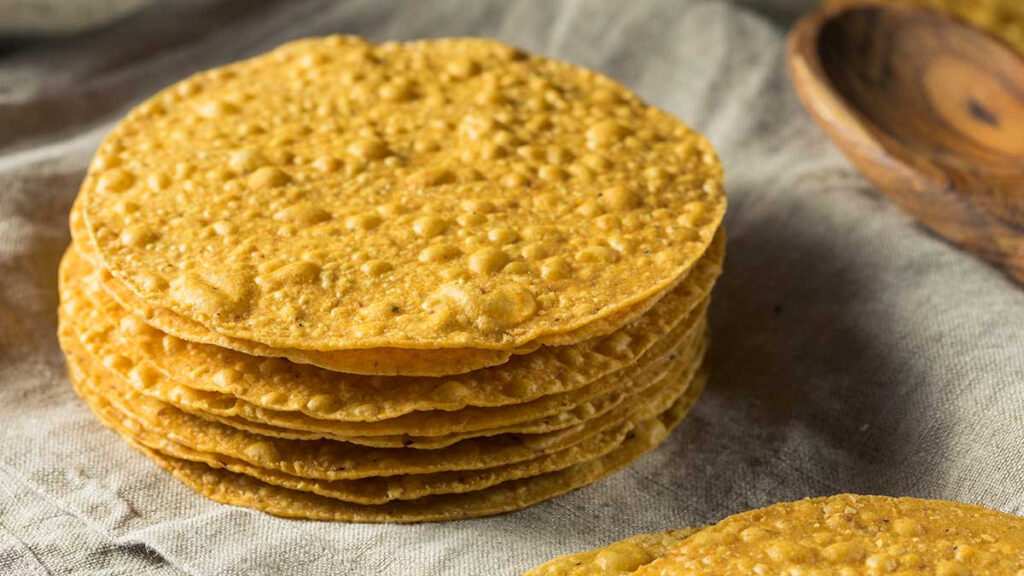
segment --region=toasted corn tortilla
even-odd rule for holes
[[[329,433],[295,430],[268,425],[236,417],[223,417],[206,414],[197,414],[202,417],[219,422],[238,429],[274,437],[305,440],[325,438],[339,440],[368,447],[385,448],[414,448],[420,450],[436,450],[455,446],[470,440],[481,440],[498,436],[512,436],[529,439],[532,444],[547,444],[550,439],[564,438],[564,434],[571,434],[576,430],[613,419],[617,421],[625,418],[625,414],[644,409],[646,402],[642,400],[650,396],[660,397],[656,393],[679,379],[691,377],[706,354],[703,350],[699,355],[700,360],[687,366],[682,363],[656,377],[652,376],[651,383],[631,396],[626,396],[617,393],[558,415],[504,427],[477,431],[428,437],[403,435],[346,437],[333,435]]]
[[[414,499],[433,494],[459,493],[482,489],[502,482],[559,470],[577,463],[604,455],[621,443],[626,434],[632,427],[632,423],[614,428],[575,446],[554,454],[506,466],[469,471],[452,471],[418,475],[403,475],[330,481],[306,478],[285,473],[275,469],[260,468],[244,461],[213,453],[197,451],[173,440],[174,436],[166,437],[142,427],[134,420],[119,412],[82,379],[75,388],[108,428],[150,449],[166,455],[225,469],[259,479],[268,483],[302,491],[307,491],[343,501],[369,505],[382,504],[389,501]]]
[[[637,421],[650,419],[665,411],[683,394],[696,398],[703,382],[694,382],[689,374],[671,381],[636,404],[624,406],[603,418],[592,419],[569,433],[551,433],[547,435],[505,435],[465,440],[446,448],[426,451],[414,448],[374,449],[335,440],[289,440],[260,435],[194,416],[165,403],[145,396],[122,384],[115,375],[81,352],[72,349],[67,351],[69,366],[78,371],[76,378],[80,394],[83,387],[118,411],[121,420],[128,419],[135,424],[131,427],[152,431],[194,451],[219,455],[257,467],[276,470],[294,476],[324,480],[344,480],[380,476],[429,474],[434,472],[476,470],[499,467],[539,458],[570,449],[616,429],[627,429]],[[536,436],[551,436],[546,441]]]
[[[1024,518],[958,502],[846,494],[777,504],[731,516],[685,540],[662,558],[637,571],[636,576],[683,576],[708,574],[737,576],[750,574],[752,566],[761,566],[757,570],[767,574],[799,573],[874,574],[882,567],[892,573],[994,576],[1018,574],[1024,565]]]
[[[145,359],[129,357],[130,346],[113,331],[111,325],[104,325],[89,308],[77,306],[75,299],[67,299],[61,307],[62,331],[83,331],[65,338],[77,337],[81,346],[110,369],[120,374],[141,392],[195,413],[250,420],[283,428],[320,432],[346,437],[402,435],[417,436],[442,436],[512,427],[525,422],[548,419],[555,423],[567,423],[564,415],[573,411],[584,416],[602,406],[606,410],[651,382],[651,373],[675,355],[691,359],[701,352],[704,317],[699,315],[692,326],[684,326],[678,351],[671,348],[655,358],[645,357],[647,363],[628,367],[621,376],[614,374],[587,386],[564,394],[547,396],[524,404],[482,408],[473,407],[453,412],[415,412],[392,419],[372,422],[341,422],[316,419],[301,413],[263,409],[225,394],[194,389],[186,383],[170,380]]]
[[[696,342],[681,344],[682,348],[670,352],[662,362],[654,366],[635,383],[629,382],[607,394],[552,415],[493,428],[431,436],[419,436],[406,434],[375,436],[350,436],[342,428],[352,424],[320,421],[309,422],[308,418],[288,413],[275,420],[263,410],[254,411],[258,419],[244,418],[235,413],[219,414],[217,405],[210,412],[208,403],[200,403],[198,408],[178,386],[155,394],[150,387],[144,386],[120,365],[107,361],[111,357],[96,354],[83,344],[81,339],[73,330],[63,307],[60,316],[59,339],[66,354],[88,355],[118,376],[110,381],[134,388],[138,392],[172,405],[201,418],[222,423],[237,429],[272,437],[296,439],[309,439],[327,438],[383,448],[410,447],[425,449],[443,448],[467,439],[508,434],[525,434],[536,435],[568,429],[614,412],[618,406],[631,404],[633,397],[640,398],[684,373],[693,374],[706,350],[706,339],[702,332]],[[93,342],[105,342],[101,336],[93,338]],[[290,426],[279,426],[280,420],[286,420]]]
[[[494,515],[514,511],[560,495],[594,482],[631,463],[664,441],[686,413],[687,403],[682,398],[676,405],[656,419],[646,421],[631,432],[620,446],[604,456],[554,472],[507,482],[474,492],[433,496],[372,506],[348,503],[314,494],[271,485],[248,476],[165,455],[145,447],[126,437],[127,442],[171,473],[175,478],[206,497],[221,503],[252,508],[277,516],[329,521],[388,523],[406,523],[444,521]]]
[[[683,540],[696,533],[701,528],[683,528],[655,533],[637,535],[614,543],[605,547],[557,557],[526,572],[521,576],[627,576],[639,568],[663,556]]]
[[[219,334],[283,349],[315,350],[472,348],[509,351],[563,335],[616,314],[671,288],[707,250],[726,210],[721,167],[707,140],[606,77],[567,64],[524,54],[489,39],[448,39],[376,46],[356,38],[332,37],[293,42],[264,55],[194,76],[166,89],[129,113],[100,147],[81,188],[84,220],[104,267],[151,307],[170,310]],[[441,72],[453,65],[479,71],[459,79]]]
[[[186,342],[204,343],[250,355],[272,358],[286,358],[295,363],[306,364],[350,375],[430,377],[457,375],[503,364],[515,355],[526,355],[543,348],[539,342],[523,345],[513,351],[449,348],[432,350],[389,348],[329,351],[317,351],[275,348],[247,340],[223,336],[172,312],[148,305],[102,267],[81,216],[80,200],[76,200],[71,212],[70,223],[73,240],[73,250],[87,262],[107,296],[115,300],[123,310],[139,317],[156,329]],[[669,289],[627,309],[556,338],[552,337],[547,344],[553,346],[571,345],[587,339],[605,336],[640,319],[664,297],[675,292],[685,282],[691,303],[708,294],[721,271],[725,246],[725,233],[721,228],[711,246],[695,267]],[[644,328],[652,336],[657,336],[657,328]]]
[[[603,456],[621,444],[625,437],[639,422],[633,421],[625,422],[564,450],[515,464],[469,471],[458,470],[424,474],[411,474],[333,481],[311,478],[253,465],[249,462],[223,455],[223,449],[215,453],[198,451],[176,441],[180,436],[172,429],[148,429],[130,416],[120,411],[101,394],[95,380],[81,366],[73,366],[72,371],[76,389],[106,426],[142,445],[167,455],[252,476],[268,483],[358,504],[381,504],[394,500],[411,500],[430,495],[461,493],[484,489],[499,483],[561,470],[575,464]],[[683,387],[692,405],[703,386],[703,381]],[[294,457],[290,453],[283,458]],[[678,393],[672,402],[679,399]]]
[[[210,345],[193,343],[159,332],[123,308],[101,288],[103,274],[71,249],[63,260],[60,271],[62,300],[97,309],[103,314],[90,320],[90,327],[98,330],[108,326],[125,340],[135,358],[144,358],[171,379],[189,383],[190,387],[232,395],[258,407],[283,411],[298,411],[319,420],[370,421],[397,417],[418,410],[456,410],[469,406],[496,406],[521,403],[541,397],[580,388],[634,363],[652,348],[668,345],[668,335],[703,311],[703,305],[721,268],[721,260],[699,262],[690,277],[700,276],[700,283],[684,282],[641,319],[613,334],[565,347],[546,347],[497,367],[446,378],[372,377],[344,374],[295,364],[282,360],[255,357]],[[721,241],[711,251],[720,252]]]
[[[704,317],[706,300],[700,301],[680,318],[665,316],[665,324],[672,327],[659,341],[658,334],[636,330],[617,333],[592,344],[543,349],[499,367],[441,380],[434,378],[370,377],[345,375],[274,359],[260,359],[206,345],[191,344],[159,333],[134,316],[125,313],[89,281],[75,281],[78,259],[70,250],[61,267],[61,301],[71,324],[85,325],[90,333],[101,333],[90,344],[98,357],[124,357],[120,362],[140,363],[157,368],[163,376],[196,391],[211,393],[204,396],[223,405],[225,395],[237,397],[253,408],[284,412],[298,412],[319,420],[373,421],[410,414],[413,408],[440,407],[434,410],[454,410],[465,407],[467,398],[488,407],[516,404],[520,407],[506,410],[513,419],[516,411],[535,410],[525,402],[536,400],[534,406],[545,403],[553,410],[560,392],[567,398],[572,391],[577,399],[590,398],[612,389],[625,374],[643,369],[643,363],[664,352]],[[652,327],[647,316],[637,323],[643,329]],[[608,369],[618,367],[618,372],[604,373]],[[552,393],[544,395],[537,392],[547,389]]]

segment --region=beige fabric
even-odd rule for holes
[[[0,56],[0,573],[24,574],[355,575],[512,576],[562,554],[593,548],[636,534],[714,522],[731,513],[806,496],[846,492],[895,494],[966,501],[1017,514],[1024,512],[1020,481],[1024,474],[1024,294],[998,273],[922,231],[873,192],[816,128],[792,95],[782,61],[785,24],[810,1],[602,0],[523,1],[383,0],[203,3],[161,2],[156,10],[82,37],[26,45],[5,43]],[[289,521],[210,502],[181,485],[103,428],[71,390],[56,342],[56,267],[69,238],[65,219],[86,165],[101,137],[128,106],[190,72],[255,54],[294,37],[340,31],[362,33],[375,40],[480,33],[603,71],[708,135],[723,157],[730,200],[728,257],[711,312],[713,378],[697,407],[666,444],[624,470],[594,485],[512,515],[447,524],[397,527]]]

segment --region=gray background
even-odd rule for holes
[[[802,2],[624,1],[394,1],[302,2],[169,2],[98,31],[60,40],[0,45],[0,572],[18,574],[515,574],[557,554],[600,545],[635,533],[715,521],[724,515],[781,500],[848,491],[954,499],[1024,514],[1024,293],[995,271],[928,234],[881,198],[828,143],[795,100],[784,70],[784,33]],[[97,142],[132,103],[193,71],[256,54],[292,38],[333,32],[361,33],[375,40],[451,35],[487,35],[607,73],[707,134],[720,151],[727,169],[729,256],[712,308],[714,380],[696,409],[666,445],[608,480],[518,513],[490,519],[417,526],[347,525],[284,520],[207,501],[180,485],[99,425],[69,388],[55,338],[55,267],[68,238],[65,215]]]

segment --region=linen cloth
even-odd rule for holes
[[[2,45],[0,60],[0,574],[312,575],[514,575],[559,554],[597,546],[638,533],[713,522],[728,514],[780,501],[849,491],[958,500],[1024,514],[1024,291],[988,266],[924,231],[875,192],[827,141],[796,101],[784,69],[784,29],[809,2],[720,2],[695,0],[575,1],[353,1],[299,0],[295,1],[164,2],[101,30],[62,39]],[[104,134],[135,102],[192,72],[260,53],[292,38],[337,32],[361,34],[375,40],[472,35],[493,36],[528,50],[603,71],[706,134],[722,154],[730,203],[728,257],[711,312],[713,380],[695,410],[665,445],[609,479],[518,513],[470,521],[402,526],[295,521],[213,503],[177,482],[100,425],[69,387],[56,337],[56,264],[69,239],[66,217],[86,165]]]

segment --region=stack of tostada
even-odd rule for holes
[[[72,243],[60,266],[60,339],[74,387],[102,422],[190,487],[215,500],[286,516],[360,522],[407,522],[457,519],[516,510],[597,480],[653,449],[684,417],[706,384],[707,304],[724,257],[722,170],[707,140],[604,76],[484,39],[454,39],[376,45],[349,36],[292,42],[264,55],[193,76],[159,93],[130,112],[98,149],[71,214]]]

